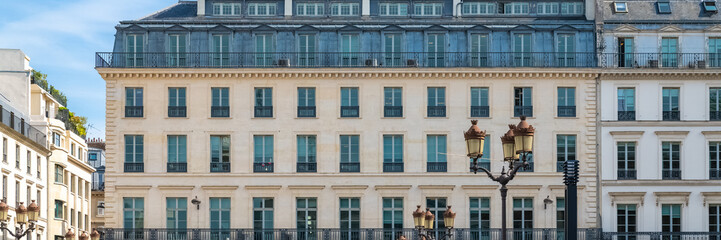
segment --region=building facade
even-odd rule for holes
[[[451,204],[457,213],[456,228],[480,230],[501,227],[501,206],[497,183],[470,172],[462,133],[470,126],[469,120],[478,118],[480,127],[489,133],[482,165],[497,173],[503,168],[500,136],[524,114],[537,129],[533,165],[510,185],[507,224],[520,231],[563,226],[563,183],[559,165],[566,160],[581,160],[579,219],[580,228],[594,228],[598,226],[596,170],[596,62],[592,1],[552,2],[398,2],[368,1],[319,3],[287,0],[258,2],[222,1],[181,2],[145,18],[119,23],[113,53],[97,53],[96,68],[107,83],[105,225],[108,229],[253,229],[257,232],[270,229],[331,230],[354,235],[368,228],[390,230],[386,238],[394,238],[401,229],[414,227],[410,213],[418,204],[432,209],[443,227],[442,214]]]
[[[90,206],[92,209],[92,217],[91,228],[96,229],[104,227],[105,208],[104,204],[105,164],[105,142],[101,139],[90,139],[87,141],[88,147],[88,162],[96,171],[91,174],[92,178],[91,195],[92,202]]]
[[[718,232],[721,228],[720,222],[721,194],[719,172],[719,144],[721,129],[718,100],[721,81],[718,68],[721,38],[721,16],[717,14],[716,2],[704,1],[658,1],[649,2],[623,1],[599,1],[598,10],[599,47],[602,51],[600,58],[603,68],[600,75],[600,152],[602,178],[602,227],[605,232]]]

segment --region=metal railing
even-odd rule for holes
[[[427,162],[427,172],[447,172],[447,162]]]
[[[388,162],[384,162],[383,165],[383,172],[403,172],[404,170],[404,163],[402,162],[389,162],[393,160],[387,159]]]
[[[94,191],[104,191],[105,185],[105,183],[103,182],[99,182],[93,181],[95,182],[92,182],[91,190]]]
[[[558,113],[558,117],[576,117],[576,106],[558,106],[557,109]]]
[[[230,162],[211,162],[210,165],[210,172],[230,172]]]
[[[403,117],[403,107],[401,106],[384,106],[384,117]]]
[[[665,180],[680,180],[681,178],[681,170],[677,169],[666,169],[662,170],[662,179]]]
[[[719,168],[714,168],[709,170],[709,175],[710,179],[714,180],[718,180],[721,179],[721,169]]]
[[[341,106],[341,117],[348,117],[355,118],[359,117],[359,106]]]
[[[229,113],[230,109],[229,106],[211,106],[211,117],[229,117]]]
[[[143,106],[125,106],[125,117],[128,118],[132,117],[135,118],[142,118],[143,116]]]
[[[482,161],[479,159],[478,163],[478,167],[480,168],[484,168],[490,171],[491,169],[491,163],[488,161]],[[469,167],[469,171],[471,172],[475,171],[474,170],[470,168],[473,167],[473,162],[470,162]]]
[[[709,120],[712,121],[721,121],[721,111],[710,111],[709,114]]]
[[[617,117],[618,121],[635,121],[636,117],[636,112],[634,111],[621,111],[619,110],[617,114],[619,115]]]
[[[721,54],[711,53],[603,53],[599,55],[599,67],[606,68],[687,68],[691,69],[696,68],[701,69],[708,68],[721,67]]]
[[[47,137],[45,133],[33,127],[29,124],[23,119],[19,117],[13,112],[7,110],[0,104],[0,123],[4,124],[32,141],[44,147],[48,147],[47,142]],[[2,161],[7,161],[5,155]]]
[[[302,118],[312,118],[316,117],[316,106],[298,106],[297,109],[297,117]]]
[[[490,115],[489,110],[489,106],[471,106],[471,117],[489,117]]]
[[[142,162],[137,162],[129,163],[131,162],[127,162],[125,163],[124,164],[124,172],[144,172],[144,163]]]
[[[317,163],[315,162],[298,162],[296,168],[297,166],[297,172],[317,172]]]
[[[445,117],[446,115],[446,106],[427,106],[427,117]]]
[[[360,163],[356,162],[341,162],[340,165],[340,172],[360,172]]]
[[[514,117],[518,117],[522,116],[531,117],[533,116],[533,106],[514,106]]]
[[[273,162],[254,162],[253,165],[253,171],[257,173],[270,173],[274,172],[274,166]]]
[[[517,171],[520,172],[534,172],[534,162],[529,161],[527,165],[527,168],[522,168],[522,167]],[[520,167],[520,166],[521,165],[517,166]]]
[[[662,113],[662,117],[663,121],[680,121],[680,111],[663,111]]]
[[[721,239],[721,232],[602,232],[600,240],[717,240]]]
[[[186,117],[187,113],[187,107],[185,106],[168,106],[168,117]]]
[[[254,117],[257,118],[272,118],[273,116],[273,106],[255,106],[254,109]]]
[[[179,162],[175,163],[168,162],[167,165],[167,172],[187,172],[187,163],[182,162],[184,163]]]
[[[635,169],[629,170],[619,170],[621,169],[617,170],[617,179],[620,180],[635,180],[636,178],[636,171]]]

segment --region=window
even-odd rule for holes
[[[564,168],[565,162],[571,160],[577,160],[576,151],[576,135],[557,135],[557,172],[563,172]]]
[[[528,87],[514,87],[514,117],[518,117],[522,116],[533,117],[532,94],[532,88]]]
[[[20,169],[20,162],[21,156],[20,145],[16,145],[15,152],[15,160],[16,158],[15,165],[16,169]]]
[[[316,35],[312,34],[299,34],[298,37],[299,53],[298,58],[298,66],[315,66],[315,61],[317,52],[316,51]]]
[[[144,199],[136,197],[123,197],[123,223],[125,229],[142,229],[144,226]]]
[[[39,206],[43,206],[41,201],[42,199],[42,194],[41,196],[42,191],[41,190],[37,190],[36,195],[36,204]],[[39,216],[41,216],[44,214],[39,214]]]
[[[637,212],[635,204],[617,204],[617,222],[616,231],[619,233],[635,233],[637,224],[636,222],[637,218]],[[632,240],[636,238],[634,236],[630,236],[621,235],[618,239],[628,240]]]
[[[126,34],[126,66],[131,67],[139,67],[144,66],[143,60],[144,60],[144,34]]]
[[[230,219],[231,203],[230,198],[222,198],[213,197],[209,198],[210,206],[210,228],[214,230],[223,229],[230,229]],[[220,237],[217,239],[225,239],[230,237]],[[222,233],[225,234],[230,234],[228,233]]]
[[[634,49],[634,38],[618,38],[618,67],[633,67],[637,65],[635,58]]]
[[[513,198],[513,230],[517,229],[521,231],[513,234],[517,234],[521,235],[519,239],[532,239],[533,217],[533,198]]]
[[[297,116],[300,117],[312,117],[310,118],[316,117],[315,90],[315,87],[302,87],[298,89],[298,105]]]
[[[384,117],[403,117],[402,94],[402,87],[384,87]]]
[[[359,42],[360,36],[357,34],[341,34],[341,62],[342,66],[359,66],[359,62],[360,40]]]
[[[383,172],[403,172],[403,149],[403,135],[383,135]]]
[[[187,36],[184,34],[168,34],[168,44],[169,54],[170,54],[168,58],[170,66],[181,67],[186,65],[186,46],[187,48],[186,42]]]
[[[230,172],[230,135],[210,135],[211,162],[210,171],[213,172]]]
[[[341,117],[359,117],[358,87],[341,87]]]
[[[168,89],[169,95],[168,93],[169,98],[168,109],[168,117],[186,117],[186,87],[170,87]]]
[[[331,6],[331,15],[334,16],[355,16],[360,15],[360,7],[359,3],[332,3]]]
[[[471,34],[470,36],[471,66],[484,67],[489,66],[488,57],[489,59],[489,34]]]
[[[447,160],[446,135],[427,135],[427,172],[447,172]]]
[[[557,63],[559,67],[571,67],[575,66],[576,55],[575,42],[575,34],[558,34],[556,37],[557,42],[556,45],[556,49],[557,53],[556,57],[557,59]]]
[[[53,132],[53,142],[56,147],[60,147],[61,145],[61,138],[60,134]],[[5,155],[4,162],[7,162],[7,150],[5,150]],[[5,145],[5,149],[7,149],[7,145]]]
[[[254,143],[254,172],[273,172],[274,141],[274,137],[271,135],[253,135]]]
[[[662,67],[678,67],[678,38],[667,38],[662,38],[661,49]]]
[[[32,151],[27,151],[26,154],[26,169],[27,174],[31,174],[32,161],[31,152]]]
[[[229,117],[229,88],[225,87],[212,87],[211,90],[212,94],[211,117]]]
[[[324,15],[324,4],[322,3],[297,3],[296,8],[296,15],[301,16],[320,16]]]
[[[340,172],[360,172],[359,153],[359,135],[340,135]]]
[[[428,67],[441,67],[445,66],[445,55],[446,55],[445,51],[446,47],[445,40],[445,34],[428,34],[427,36],[426,47],[427,63],[426,63]]]
[[[414,3],[414,14],[417,16],[440,16],[442,15],[443,5],[442,3]]]
[[[710,88],[709,91],[709,101],[710,99],[709,108],[709,119],[712,121],[717,121],[721,120],[721,88],[716,87],[714,88]]]
[[[89,161],[96,161],[97,159],[97,153],[90,153],[89,156]]]
[[[187,172],[187,135],[168,135],[167,138],[168,143],[167,150],[168,152],[167,169],[168,172]]]
[[[64,167],[59,165],[55,165],[55,175],[54,182],[58,184],[64,184]]]
[[[484,197],[481,198],[473,197],[470,200],[469,214],[470,222],[470,229],[471,239],[490,239],[490,223],[491,219],[490,210],[490,198]]]
[[[511,3],[506,3],[504,6],[504,13],[507,14],[528,14],[529,12],[529,3],[525,2],[513,2]]]
[[[709,232],[721,232],[721,205],[717,204],[713,204],[709,205]]]
[[[272,118],[273,117],[272,88],[255,88],[255,108],[254,117],[259,118],[267,117]]]
[[[317,234],[315,230],[317,229],[317,218],[318,220],[317,211],[317,198],[296,198],[296,227],[299,235],[297,239],[317,239]]]
[[[241,14],[241,4],[239,3],[214,3],[213,6],[213,15],[224,16],[240,16]]]
[[[558,93],[558,117],[576,117],[575,94],[575,87],[560,87],[557,89]]]
[[[384,239],[390,239],[388,240],[398,239],[399,236],[403,234],[403,217],[404,213],[403,204],[403,198],[382,198],[383,210],[383,233]]]
[[[663,121],[680,121],[679,98],[679,88],[662,88],[663,108]]]
[[[703,3],[703,7],[705,12],[709,12],[714,13],[718,12],[718,9],[716,5],[716,1],[712,0],[704,0]]]
[[[635,165],[636,157],[636,142],[618,142],[617,145],[617,180],[631,180],[636,179],[636,163]]]
[[[620,88],[617,90],[618,112],[618,121],[635,121],[635,88]]]
[[[520,67],[527,67],[531,66],[532,62],[531,55],[532,55],[531,34],[529,33],[518,33],[513,35],[513,57],[514,65]]]
[[[496,5],[495,3],[477,2],[465,2],[464,4],[463,2],[462,14],[465,15],[486,15],[495,14],[497,10]]]
[[[408,14],[408,3],[380,3],[380,16],[407,16]]]
[[[37,156],[36,159],[37,166],[36,167],[37,172],[36,170],[37,175],[36,176],[38,179],[42,179],[41,170],[42,166],[43,166],[41,157],[39,156]]]
[[[670,1],[668,0],[659,0],[656,4],[658,13],[663,14],[670,14],[671,12]]]
[[[249,3],[248,6],[248,15],[251,16],[272,16],[276,15],[276,11],[277,3]]]
[[[178,229],[183,230],[187,228],[187,198],[176,198],[170,197],[166,199],[166,217],[167,219],[166,224],[166,228],[171,229]],[[170,234],[174,232],[169,232]]]
[[[2,144],[3,149],[2,152],[3,156],[2,161],[5,163],[7,163],[8,153],[8,142],[7,138],[3,138],[3,146]],[[53,142],[56,144],[54,145],[59,146],[59,140]],[[53,133],[54,135],[56,134],[54,133]]]
[[[707,60],[710,67],[721,67],[721,38],[717,37],[710,37],[712,38],[708,38],[709,45],[708,47],[708,51],[709,55]]]
[[[557,235],[556,239],[561,240],[565,239],[565,199],[563,198],[557,198],[556,201],[556,229]]]
[[[443,215],[445,213],[447,204],[447,198],[426,198],[426,206],[429,210],[435,217],[434,224],[434,229],[430,230],[429,234],[435,235],[433,239],[441,239],[442,234],[445,232],[445,223]]]
[[[540,15],[557,15],[559,12],[559,3],[553,2],[541,2],[537,4],[537,14]]]
[[[428,90],[428,102],[427,117],[446,117],[445,96],[445,87],[428,87],[427,92]]]
[[[212,66],[228,66],[230,63],[229,49],[230,41],[230,34],[212,34]]]
[[[677,232],[681,232],[681,204],[662,204],[662,232],[666,233]]]
[[[143,135],[125,135],[125,165],[124,172],[143,172],[143,164],[144,140]]]
[[[54,205],[55,210],[54,213],[54,217],[56,220],[60,220],[64,219],[64,202],[59,200],[55,200]]]
[[[360,228],[360,198],[339,198],[340,206],[340,223],[341,239],[345,240],[352,239],[361,239],[359,230]]]
[[[137,87],[125,87],[126,96],[125,113],[125,117],[143,117],[143,88]]]
[[[402,55],[403,57],[402,50],[402,34],[398,33],[383,33],[384,41],[385,54],[384,58],[386,66],[403,66],[403,62]]]
[[[256,66],[271,66],[274,64],[275,42],[275,38],[273,34],[255,34],[255,45],[256,54],[255,58],[256,62]]]
[[[2,199],[6,201],[7,201],[8,190],[9,186],[8,185],[8,181],[7,176],[3,175],[3,190],[2,195],[3,193]]]
[[[21,193],[20,182],[18,181],[16,181],[15,188],[15,205],[16,207],[19,206],[19,205],[22,200],[20,199]]]
[[[721,179],[721,142],[709,142],[709,175],[710,179]]]
[[[561,14],[564,15],[583,15],[584,13],[584,2],[564,2],[562,3],[561,4]]]
[[[254,230],[272,230],[274,225],[273,221],[274,217],[273,211],[274,205],[273,198],[253,198],[253,226]],[[258,239],[272,239],[273,233],[271,232],[262,232],[263,235],[268,235]],[[260,233],[256,233],[256,235]]]
[[[471,117],[489,117],[489,97],[488,95],[489,91],[489,87],[471,87]]]
[[[680,158],[680,152],[681,142],[662,142],[662,179],[681,179]]]
[[[70,151],[70,155],[73,156],[75,156],[76,151],[75,150],[76,146],[75,148],[75,143],[71,143]]]
[[[316,157],[316,135],[297,135],[297,172],[317,172]]]
[[[614,12],[617,13],[627,13],[628,11],[627,7],[627,3],[625,2],[614,2]]]

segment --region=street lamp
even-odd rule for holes
[[[412,214],[414,220],[414,224],[419,235],[422,240],[432,240],[434,239],[432,231],[434,225],[435,215],[431,212],[429,208],[426,208],[426,211],[421,210],[421,205],[417,205],[417,208]],[[448,206],[447,209],[443,215],[446,230],[446,234],[441,239],[451,239],[452,235],[452,230],[454,225],[454,221],[456,214],[451,210],[451,206]]]
[[[3,232],[7,231],[10,235],[17,239],[19,239],[31,233],[35,228],[35,223],[37,222],[39,213],[39,206],[33,200],[27,209],[21,201],[15,211],[16,215],[16,224],[14,232],[7,227],[9,219],[8,214],[9,207],[4,200],[0,202],[0,228]],[[26,224],[28,225],[27,229],[24,229]]]
[[[82,233],[79,237],[79,240],[88,240],[89,238],[89,237],[86,231],[82,231]]]
[[[480,170],[486,173],[490,179],[501,184],[500,190],[502,201],[502,215],[501,240],[507,240],[506,211],[506,199],[508,190],[506,186],[515,176],[520,167],[526,169],[529,165],[526,158],[532,153],[533,145],[534,128],[526,122],[526,116],[520,116],[521,122],[517,125],[509,125],[509,131],[501,137],[504,158],[503,161],[508,163],[509,172],[506,172],[504,165],[499,176],[495,176],[487,169],[478,166],[478,159],[484,155],[482,149],[485,139],[485,131],[481,131],[477,124],[477,120],[471,120],[472,126],[464,134],[467,147],[467,156],[473,159],[473,164],[470,168],[475,174]],[[480,150],[478,150],[478,145],[480,145]],[[516,162],[520,159],[520,163]]]
[[[76,235],[70,227],[67,232],[66,232],[64,236],[66,240],[67,239],[74,239]]]

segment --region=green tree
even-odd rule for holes
[[[33,70],[32,71],[32,78],[36,84],[47,91],[48,89],[47,74],[44,74],[39,71]]]

